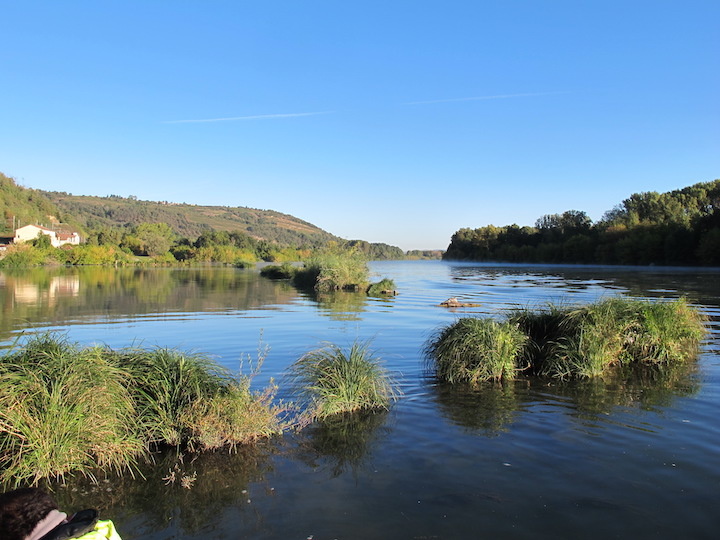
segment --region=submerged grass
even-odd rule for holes
[[[284,426],[279,418],[282,408],[273,404],[276,386],[272,385],[259,393],[251,392],[249,376],[234,375],[206,356],[167,349],[125,349],[117,351],[102,347],[81,348],[59,337],[47,334],[32,339],[4,355],[0,364],[0,482],[4,484],[36,483],[43,478],[60,477],[77,472],[91,476],[97,473],[131,468],[153,447],[169,445],[194,451],[236,446],[281,432]]]
[[[314,418],[323,419],[337,414],[362,410],[387,409],[398,394],[386,370],[380,365],[380,361],[370,352],[368,343],[355,342],[347,351],[334,344],[328,344],[305,354],[291,366],[290,375],[297,393],[309,403],[309,414]]]
[[[518,368],[518,362],[528,337],[514,325],[483,318],[462,318],[452,324],[442,328],[425,345],[425,356],[429,359],[436,374],[442,380],[453,383],[462,382],[476,384],[484,381],[513,379]]]

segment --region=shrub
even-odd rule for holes
[[[462,318],[452,324],[440,329],[425,345],[425,356],[432,362],[436,375],[441,379],[452,383],[461,382],[476,384],[483,381],[513,379],[519,367],[518,361],[528,338],[513,324],[496,322],[490,319],[474,318]]]
[[[347,352],[334,344],[328,344],[305,354],[292,365],[290,372],[296,392],[308,401],[310,413],[314,418],[326,418],[336,414],[369,409],[387,409],[390,403],[398,395],[388,374],[369,350],[367,343],[355,342]]]

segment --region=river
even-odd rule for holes
[[[372,276],[394,278],[399,295],[381,299],[346,292],[317,298],[283,283],[262,279],[257,271],[218,267],[129,269],[89,268],[38,269],[0,273],[0,344],[7,345],[34,332],[57,331],[84,345],[168,347],[207,353],[232,369],[247,367],[265,345],[270,349],[254,384],[260,389],[272,379],[280,383],[279,398],[291,398],[282,382],[288,366],[303,353],[328,341],[345,347],[356,340],[368,341],[398,382],[403,394],[388,413],[363,417],[352,424],[314,426],[239,452],[195,456],[158,455],[142,476],[102,479],[97,485],[82,479],[70,479],[55,492],[66,510],[95,507],[115,523],[123,539],[301,539],[620,538],[716,538],[720,520],[720,269],[694,269],[504,265],[417,261],[371,263]],[[587,303],[612,295],[652,298],[685,296],[710,317],[710,334],[695,365],[661,378],[563,383],[531,378],[469,391],[438,384],[426,371],[421,349],[434,330],[463,316],[503,317],[513,307],[539,307],[548,302],[564,304]],[[451,296],[479,306],[451,311],[437,305]],[[190,489],[169,481],[173,473],[188,480]]]

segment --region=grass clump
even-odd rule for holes
[[[355,342],[347,351],[334,344],[328,344],[305,354],[292,365],[290,372],[297,393],[309,403],[309,413],[313,418],[322,419],[341,413],[377,409],[388,409],[391,401],[397,398],[397,393],[387,372],[380,364],[379,360],[371,353],[367,343]]]
[[[428,342],[425,347],[425,356],[432,362],[435,373],[442,380],[452,383],[462,382],[476,384],[485,381],[513,379],[519,367],[518,362],[528,337],[514,325],[483,318],[462,318],[452,324],[440,329]]]
[[[251,377],[233,374],[206,356],[167,349],[125,349],[117,351],[102,347],[81,348],[54,335],[42,335],[7,353],[0,361],[0,480],[4,483],[37,483],[40,479],[78,472],[92,476],[98,471],[121,470],[132,466],[153,447],[174,446],[192,451],[231,447],[281,432],[280,407],[272,404],[276,388],[272,384],[261,393],[253,393],[250,388]]]
[[[529,335],[531,344],[526,351],[533,372],[557,378],[589,378],[604,375],[614,366],[635,364],[656,365],[684,362],[697,356],[700,342],[706,332],[703,316],[682,298],[671,301],[652,301],[616,297],[574,309],[551,306],[538,314],[523,310],[511,314],[510,321]]]
[[[349,249],[334,247],[319,253],[307,260],[304,267],[297,270],[293,277],[294,284],[300,288],[313,289],[317,292],[328,292],[340,290],[348,290],[357,291],[365,289],[368,283],[369,270],[365,256],[357,249]]]
[[[262,268],[260,271],[261,276],[271,279],[275,279],[279,280],[284,279],[293,279],[298,270],[292,263],[286,262],[280,265],[270,265]]]
[[[394,280],[386,278],[384,278],[380,281],[372,284],[368,287],[366,292],[370,296],[379,296],[392,295],[396,294],[396,286]]]
[[[122,470],[132,465],[145,447],[137,422],[137,409],[128,389],[131,385],[128,374],[108,360],[105,349],[95,347],[80,349],[64,340],[43,335],[29,341],[26,346],[5,354],[0,365],[0,481],[6,484],[37,483],[41,478],[58,477],[77,471],[92,475],[95,468]]]
[[[151,444],[166,444],[176,446],[189,442],[191,433],[188,423],[188,411],[195,403],[211,400],[232,383],[231,374],[205,355],[184,352],[163,348],[153,350],[131,349],[120,351],[117,360],[131,373],[134,384],[134,392],[147,441]]]

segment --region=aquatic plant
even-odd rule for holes
[[[529,335],[530,339],[525,355],[535,373],[561,379],[578,377],[585,378],[604,375],[612,366],[637,363],[650,364],[665,364],[687,361],[697,355],[699,344],[706,332],[703,316],[682,298],[671,301],[654,301],[614,297],[585,306],[573,308],[550,307],[537,313],[522,309],[511,313],[509,320]]]
[[[367,409],[387,409],[392,401],[397,398],[398,394],[386,370],[381,366],[378,358],[373,355],[369,349],[369,344],[356,341],[347,351],[334,344],[328,344],[305,354],[290,367],[290,375],[296,392],[308,402],[311,417],[323,419],[336,414]]]
[[[210,400],[231,383],[231,374],[207,356],[164,348],[149,350],[139,349],[120,350],[116,361],[127,369],[133,378],[135,399],[138,405],[138,411],[148,443],[176,445],[186,442],[189,436],[186,420],[187,411],[195,402]]]
[[[128,374],[107,360],[104,349],[97,347],[81,349],[63,339],[46,334],[30,340],[26,345],[4,355],[0,364],[0,480],[5,484],[35,483],[45,477],[61,477],[75,471],[90,475],[98,468],[119,470],[131,466],[145,448],[136,421],[136,410],[131,394]]]
[[[264,267],[260,270],[260,275],[270,279],[292,279],[298,270],[298,268],[291,263],[287,262],[280,265],[271,265]]]
[[[461,382],[476,384],[483,381],[513,379],[519,367],[518,362],[528,337],[514,325],[485,318],[463,318],[438,330],[426,343],[424,352],[437,376],[441,379],[452,383]]]
[[[280,432],[284,426],[280,418],[281,406],[272,404],[276,388],[272,384],[258,394],[250,390],[250,376],[232,374],[205,355],[166,349],[145,350],[138,348],[115,351],[104,347],[81,347],[51,333],[32,338],[4,355],[0,364],[0,481],[7,483],[36,482],[45,477],[59,477],[75,471],[92,476],[97,471],[119,470],[132,467],[150,447],[169,445],[196,450],[232,447]]]
[[[306,261],[304,267],[297,270],[292,280],[296,286],[303,288],[311,288],[318,292],[327,292],[335,290],[363,290],[367,285],[369,272],[365,256],[358,249],[346,249],[335,247],[320,252]]]
[[[381,296],[390,294],[391,295],[395,294],[396,288],[395,282],[391,279],[387,278],[384,278],[380,281],[372,284],[368,287],[366,292],[370,296]]]

